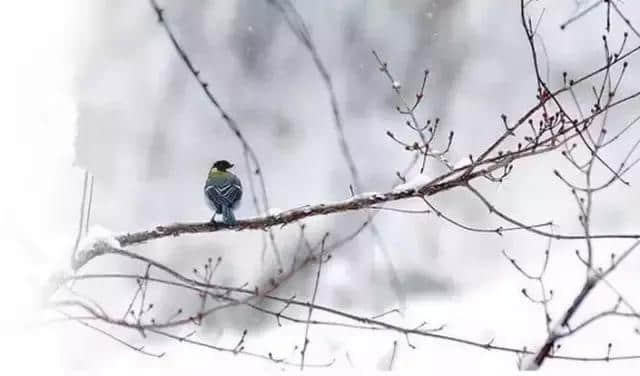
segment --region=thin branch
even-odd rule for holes
[[[83,233],[84,223],[85,208],[86,204],[86,199],[88,179],[89,174],[87,170],[85,170],[84,175],[83,191],[82,196],[80,210],[78,229],[75,242],[74,247],[71,258],[72,265],[74,265],[76,261],[76,257],[78,250],[79,244]]]
[[[325,253],[325,242],[329,234],[327,232],[322,240],[321,252],[318,256],[317,269],[312,296],[311,305],[309,305],[307,317],[307,324],[305,328],[305,332],[304,341],[302,349],[300,353],[301,355],[300,370],[304,370],[304,364],[307,347],[310,341],[309,338],[309,329],[310,327],[309,322],[311,319],[313,308],[316,298],[319,285],[320,276],[322,268],[323,262],[322,258],[324,257]]]
[[[89,190],[89,195],[87,205],[87,210],[85,224],[85,231],[84,229],[85,236],[88,232],[88,231],[91,219],[91,212],[93,199],[94,181],[94,177],[92,173],[90,177]]]
[[[572,23],[578,20],[586,15],[601,4],[602,4],[602,0],[596,0],[594,3],[587,7],[583,10],[579,12],[560,25],[560,29],[564,30],[564,29]]]
[[[191,344],[222,352],[230,353],[234,355],[241,354],[243,355],[273,362],[273,363],[296,367],[300,365],[300,364],[288,361],[282,358],[276,358],[271,352],[266,355],[245,351],[247,350],[239,351],[234,348],[228,348],[222,347],[180,336],[162,330],[150,329],[149,331],[158,335],[177,340],[177,341]],[[307,367],[318,368],[324,368],[329,367],[334,363],[335,359],[328,362],[319,364],[307,364]]]
[[[163,357],[165,354],[165,352],[159,353],[154,353],[144,350],[144,346],[135,346],[125,341],[102,329],[86,322],[81,318],[76,318],[70,315],[63,311],[59,310],[57,311],[67,317],[67,319],[80,324],[93,330],[98,332],[119,343],[135,351],[148,356],[159,358]]]
[[[196,69],[186,52],[178,42],[172,30],[164,17],[164,11],[158,4],[156,0],[149,0],[151,6],[157,15],[158,21],[164,29],[176,51],[179,55],[211,104],[215,107],[227,126],[240,142],[246,155],[250,158],[254,168],[248,165],[247,172],[247,178],[252,179],[254,174],[258,177],[262,194],[263,212],[268,213],[270,208],[264,175],[257,156],[253,149],[241,132],[237,122],[233,119],[229,113],[224,110],[219,102],[212,93],[207,82],[203,81],[200,75],[200,71]],[[272,243],[272,248],[280,269],[283,267],[275,240],[272,234],[270,234],[270,239]],[[259,215],[261,211],[257,204],[256,194],[252,188],[252,193],[256,207],[256,211]]]
[[[492,340],[490,343],[475,341],[444,334],[437,333],[438,327],[435,332],[431,330],[423,330],[419,328],[406,328],[375,319],[357,315],[325,306],[314,304],[313,309],[336,315],[351,320],[366,324],[375,325],[404,334],[410,334],[438,339],[466,345],[487,350],[493,350],[518,354],[523,352],[522,348],[504,346],[496,345]],[[605,357],[588,357],[561,355],[554,354],[547,357],[553,359],[575,361],[596,362],[607,361]],[[289,298],[282,298],[275,296],[266,294],[261,296],[270,299],[281,302],[308,308],[313,305],[309,302],[301,301]],[[81,303],[75,302],[58,302],[53,306],[76,305],[81,304],[85,310],[89,311],[93,316],[100,317],[100,314]],[[623,360],[640,359],[640,355],[625,355],[627,356],[610,357],[608,361]],[[104,278],[108,275],[85,275],[83,276],[69,277],[68,280],[93,278]],[[247,294],[255,296],[260,296],[253,290],[244,290],[231,287],[225,287],[230,290],[241,291]],[[131,327],[131,324],[120,321],[110,322],[112,324],[128,327]],[[116,278],[136,278],[139,276],[131,275],[110,275]],[[149,326],[145,328],[147,331],[152,332],[160,327],[156,323],[156,326]],[[175,284],[169,281],[155,280],[162,283]],[[186,284],[181,286],[185,288],[195,288]],[[525,351],[525,353],[530,355],[535,353],[532,351]],[[226,288],[222,286],[216,286],[219,288]],[[150,277],[150,282],[155,279]],[[300,321],[306,324],[306,320]]]

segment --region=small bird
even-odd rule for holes
[[[237,176],[227,170],[235,166],[226,160],[218,160],[212,166],[209,172],[204,188],[205,199],[208,205],[214,212],[210,222],[215,223],[215,218],[216,214],[222,214],[223,222],[227,225],[234,225],[236,221],[233,211],[239,205],[242,195],[242,186],[240,181]]]

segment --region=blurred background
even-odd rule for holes
[[[167,355],[162,359],[147,358],[73,322],[41,326],[38,294],[52,272],[67,269],[76,229],[85,168],[95,178],[91,223],[121,234],[176,222],[209,220],[211,213],[204,203],[202,188],[211,162],[224,158],[236,163],[235,173],[245,182],[249,179],[240,145],[179,58],[147,1],[69,1],[62,5],[26,3],[15,10],[25,21],[13,21],[2,34],[13,41],[15,66],[5,78],[17,89],[5,99],[11,110],[4,122],[2,169],[9,178],[3,190],[1,225],[6,248],[3,290],[8,309],[1,320],[9,339],[4,346],[18,354],[6,365],[44,369],[50,374],[128,372],[145,367],[164,374],[207,367],[271,371],[280,367],[264,361],[236,357],[166,340],[141,338],[137,332],[116,331],[121,337]],[[529,48],[520,24],[519,2],[439,1],[294,1],[333,81],[344,124],[345,136],[360,174],[363,192],[386,191],[398,183],[396,172],[406,169],[413,156],[384,135],[388,131],[413,142],[402,116],[395,111],[398,100],[370,51],[379,52],[409,99],[418,91],[425,68],[431,71],[418,116],[422,121],[440,117],[440,145],[445,146],[448,131],[456,132],[449,159],[453,161],[480,153],[502,133],[501,112],[515,120],[535,104],[535,82]],[[160,0],[170,27],[222,106],[232,115],[260,160],[271,208],[281,210],[349,198],[352,179],[339,146],[328,93],[308,52],[290,31],[280,13],[265,1],[185,1]],[[433,327],[446,324],[445,333],[510,346],[534,347],[546,338],[543,312],[520,294],[523,287],[532,288],[501,254],[503,249],[530,270],[539,270],[547,240],[527,233],[487,234],[464,232],[434,215],[382,211],[375,218],[381,242],[367,230],[335,253],[322,274],[317,302],[368,317],[402,306],[404,314],[389,319],[412,328],[425,320]],[[335,358],[335,369],[362,368],[386,370],[396,340],[398,344],[394,368],[439,370],[483,366],[510,372],[515,370],[516,356],[411,336],[412,349],[402,335],[311,326],[307,362],[322,362]],[[263,252],[263,232],[241,231],[167,238],[130,249],[188,273],[211,257],[224,259],[213,280],[228,285],[259,284],[277,273],[272,251]],[[571,166],[556,153],[516,163],[511,177],[500,185],[478,182],[477,187],[502,209],[527,223],[554,222],[563,233],[579,233],[578,212],[569,190],[553,176],[553,168],[572,174]],[[535,1],[530,10],[534,19],[543,14],[538,30],[543,42],[544,73],[555,88],[561,85],[563,70],[575,77],[603,64],[604,6],[562,31],[558,26],[588,4],[576,1]],[[305,326],[290,324],[278,328],[273,319],[241,307],[210,315],[198,335],[208,342],[232,347],[246,327],[249,331],[246,349],[264,353],[271,351],[298,361],[295,345],[302,346]],[[594,232],[638,233],[640,198],[631,172],[631,188],[616,184],[596,198]],[[614,342],[613,353],[627,355],[640,348],[633,322],[611,319],[599,323],[562,343],[567,355],[605,356],[607,342]],[[563,312],[579,288],[584,271],[574,254],[581,242],[553,242],[547,285],[555,291],[551,314]],[[492,229],[501,224],[478,200],[460,189],[434,196],[431,202],[446,214],[466,224]],[[327,232],[336,240],[356,230],[367,216],[363,211],[307,219],[307,238],[315,244]],[[79,290],[118,312],[126,308],[135,283],[103,281],[78,286]],[[158,317],[167,317],[178,307],[197,308],[198,298],[177,290],[155,289],[152,297]],[[548,361],[547,368],[579,372],[631,371],[638,361],[595,364]],[[640,305],[635,289],[639,259],[631,257],[610,280]],[[107,257],[88,264],[84,272],[143,272],[144,265]],[[285,264],[290,265],[299,236],[297,225],[273,230]],[[312,294],[314,268],[303,270],[278,291],[281,296]],[[616,301],[605,288],[593,295],[578,316],[584,318]],[[611,130],[621,129],[638,111],[637,100],[610,113]],[[598,241],[596,259],[606,263],[611,252],[622,250],[626,242]],[[615,166],[640,134],[633,130],[619,148],[605,153]],[[621,86],[620,95],[638,90],[639,74],[631,68]],[[257,216],[246,182],[245,197],[236,217]],[[635,24],[640,24],[640,5],[628,1],[621,6]],[[407,209],[426,209],[422,200],[406,200],[390,206]],[[434,177],[446,171],[436,161],[429,161],[424,174]],[[609,42],[618,47],[624,28],[615,21]],[[591,89],[586,85],[577,95],[587,108]],[[633,34],[628,42],[632,47],[640,42]]]

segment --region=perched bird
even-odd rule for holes
[[[209,172],[204,188],[205,199],[208,205],[214,212],[210,222],[215,223],[215,218],[216,214],[222,214],[223,222],[228,225],[234,225],[236,221],[233,211],[239,205],[242,195],[242,186],[240,181],[237,176],[227,170],[233,167],[233,164],[225,160],[219,160],[214,163]]]

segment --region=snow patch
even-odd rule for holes
[[[396,192],[404,191],[412,189],[417,190],[421,188],[429,183],[434,179],[424,174],[418,174],[404,183],[393,188],[393,191]]]
[[[281,212],[282,214],[283,210],[279,208],[275,208],[269,208],[266,214],[268,216],[278,216]]]
[[[376,192],[362,192],[364,193],[360,193],[352,197],[352,199],[359,199],[370,198],[376,195],[378,193]]]
[[[88,233],[80,240],[78,248],[80,252],[84,251],[88,251],[94,248],[101,243],[104,243],[108,246],[114,248],[121,248],[120,243],[113,232],[102,226],[98,225],[90,226]]]
[[[525,354],[521,359],[519,365],[519,369],[521,370],[530,371],[534,371],[539,369],[539,365],[537,364],[535,360],[536,358],[536,354]]]

